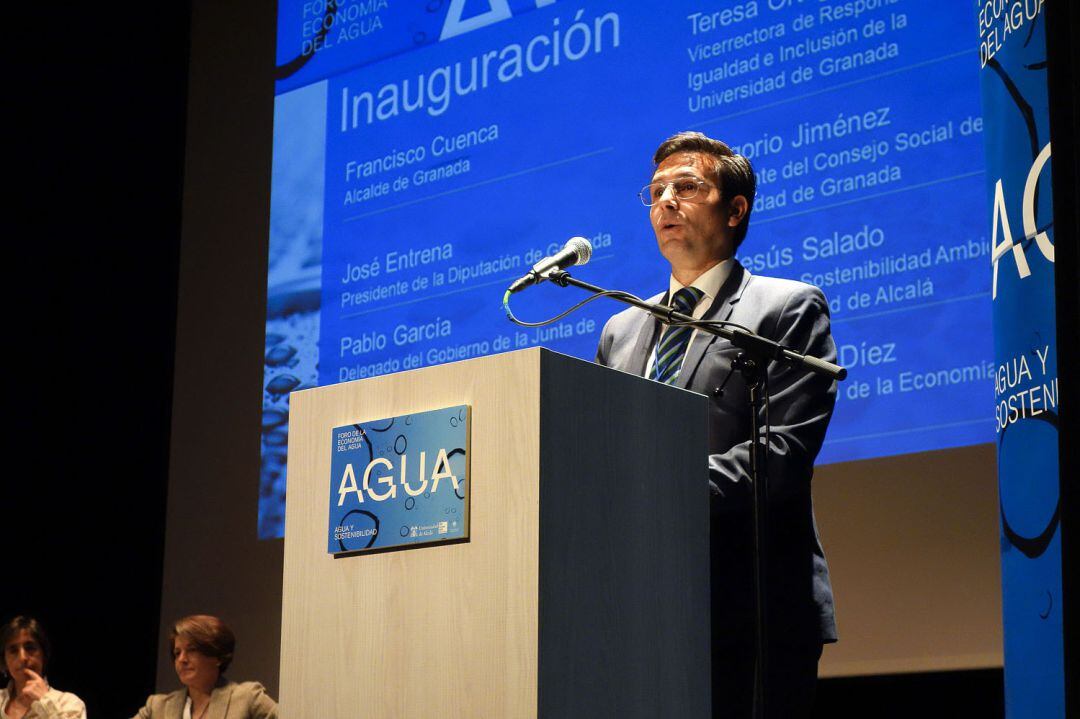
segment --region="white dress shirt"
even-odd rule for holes
[[[24,719],[86,719],[86,712],[84,703],[74,694],[59,691],[50,687],[42,699],[33,702],[28,712],[24,715]],[[0,716],[3,716],[8,704],[13,699],[14,689],[11,682],[4,688],[0,688]]]

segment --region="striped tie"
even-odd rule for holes
[[[665,330],[657,348],[656,359],[652,379],[667,384],[673,384],[679,375],[683,359],[693,331],[693,327],[672,325]],[[674,293],[673,304],[676,311],[689,315],[705,293],[695,287],[685,287]]]

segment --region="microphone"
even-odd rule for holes
[[[508,293],[515,293],[544,280],[552,273],[573,266],[586,264],[591,257],[593,249],[589,240],[582,237],[572,237],[560,251],[539,261],[528,273],[517,280],[509,287]]]

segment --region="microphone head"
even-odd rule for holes
[[[587,238],[580,237],[573,237],[567,241],[566,248],[574,251],[577,257],[576,265],[582,265],[587,264],[591,257],[593,250],[591,243]]]

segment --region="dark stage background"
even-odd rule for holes
[[[91,717],[130,717],[155,687],[174,345],[190,12],[185,2],[145,6],[91,3],[4,11],[9,60],[14,62],[5,114],[17,122],[5,141],[10,192],[4,263],[8,348],[4,361],[7,465],[0,494],[3,553],[0,572],[0,622],[22,612],[38,617],[52,636],[55,654],[48,673],[52,683],[85,699]]]

